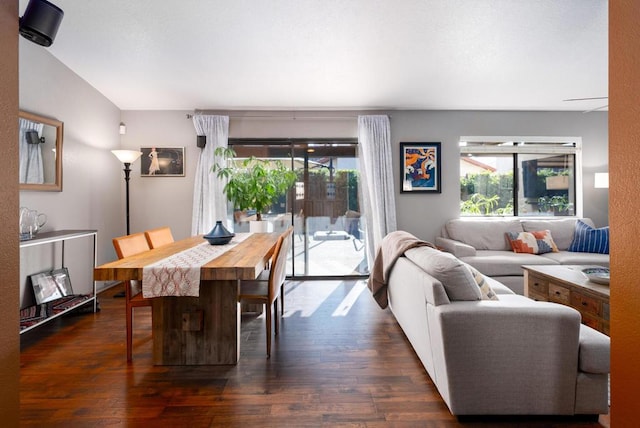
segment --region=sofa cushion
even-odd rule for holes
[[[544,264],[550,264],[550,262],[566,265],[595,265],[605,267],[609,267],[610,262],[610,258],[608,254],[589,253],[579,252],[560,251],[556,253],[548,253],[540,255],[540,258],[543,258],[547,260]]]
[[[450,301],[458,301],[481,300],[482,296],[478,286],[463,262],[451,254],[447,253],[428,247],[418,247],[406,251],[405,256],[442,284]]]
[[[481,295],[482,300],[499,300],[497,295],[492,288],[486,277],[475,268],[465,263],[465,265],[470,272],[475,282],[480,289]]]
[[[485,275],[493,277],[514,275],[523,276],[522,265],[537,265],[560,264],[557,262],[538,255],[522,253],[515,253],[512,251],[497,251],[484,250],[476,252],[476,256],[460,258],[465,262],[473,266]],[[557,253],[547,253],[551,255]]]
[[[542,230],[548,230],[550,231],[556,245],[559,250],[567,250],[573,239],[576,221],[576,218],[560,218],[558,219],[548,220],[526,219],[521,219],[523,230],[528,232]],[[588,218],[581,219],[586,223],[593,226],[593,222]]]
[[[607,254],[609,253],[609,227],[597,228],[597,229],[580,220],[578,220],[575,225],[574,237],[572,242],[567,251]]]
[[[469,244],[478,250],[512,250],[505,236],[506,232],[514,232],[518,233],[523,231],[520,221],[516,219],[453,219],[446,222],[446,228],[449,238]]]
[[[519,233],[509,232],[506,235],[514,252],[519,253],[540,254],[552,252],[557,252],[558,250],[549,230],[542,231],[522,232]]]

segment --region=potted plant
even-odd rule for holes
[[[227,180],[223,190],[228,200],[234,204],[234,209],[243,211],[255,209],[256,213],[256,221],[262,221],[262,215],[268,207],[272,205],[280,197],[285,194],[295,182],[297,177],[295,172],[287,168],[281,160],[261,159],[252,156],[243,160],[235,160],[236,153],[233,149],[225,147],[217,147],[214,152],[216,159],[220,159],[221,163],[215,163],[212,170],[218,177]],[[251,230],[256,230],[254,226]]]

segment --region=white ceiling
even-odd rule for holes
[[[604,105],[608,100],[566,102],[562,99],[608,96],[608,0],[81,0],[49,0],[64,10],[64,18],[50,52],[123,110],[212,109],[472,109],[509,110],[586,110]],[[28,0],[20,0],[21,16]]]

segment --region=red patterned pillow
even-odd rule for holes
[[[510,243],[512,250],[517,253],[542,254],[552,252],[558,252],[558,249],[552,238],[549,230],[543,230],[545,231],[522,232],[518,233],[514,232],[507,232],[506,235]]]

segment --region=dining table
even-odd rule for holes
[[[240,306],[238,298],[240,281],[255,279],[268,264],[280,233],[237,233],[230,243],[223,245],[211,245],[200,235],[187,238],[150,250],[94,267],[94,281],[123,281],[134,280],[141,281],[146,298],[152,298],[153,361],[154,365],[236,365],[240,355]],[[197,285],[180,291],[180,283],[175,287],[154,284],[151,288],[147,287],[151,275],[167,278],[180,278],[188,271],[195,272]],[[199,261],[191,262],[192,256],[198,252]]]

